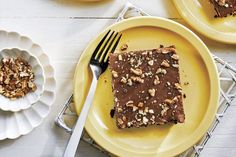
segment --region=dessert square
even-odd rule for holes
[[[225,16],[230,15],[235,14],[236,10],[236,0],[210,0],[211,4],[212,3],[217,14],[216,18],[217,17],[227,17]]]
[[[145,126],[154,124],[158,125],[168,123],[183,123],[185,119],[182,97],[179,72],[179,57],[176,53],[176,50],[174,46],[166,47],[161,46],[160,48],[149,50],[134,51],[110,54],[109,65],[112,75],[112,85],[114,97],[115,110],[114,115],[116,119],[116,124],[118,128],[124,128]]]

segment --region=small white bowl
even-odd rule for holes
[[[35,83],[37,87],[36,91],[27,93],[26,95],[20,98],[14,99],[16,100],[11,100],[8,98],[7,98],[0,94],[0,109],[4,110],[5,111],[9,111],[16,112],[25,109],[29,108],[31,105],[38,101],[43,92],[44,88],[44,81],[45,83],[44,73],[43,69],[37,58],[32,55],[28,52],[24,50],[21,50],[17,48],[13,48],[9,49],[7,48],[0,51],[0,60],[3,58],[15,58],[19,57],[22,58],[27,61],[32,68],[33,73],[34,71],[35,78],[34,83]]]

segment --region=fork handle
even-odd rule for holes
[[[93,76],[92,82],[87,96],[81,112],[73,130],[73,132],[70,138],[65,151],[64,153],[64,157],[74,157],[81,137],[86,120],[87,116],[89,112],[90,107],[92,104],[93,99],[95,92],[97,84],[98,78],[101,73],[101,69],[92,65],[90,65],[90,66]]]

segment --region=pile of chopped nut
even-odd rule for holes
[[[25,96],[28,93],[36,90],[37,88],[35,83],[34,82],[34,74],[32,70],[32,68],[28,63],[28,62],[21,58],[3,58],[2,60],[1,58],[0,69],[0,94],[12,100]]]

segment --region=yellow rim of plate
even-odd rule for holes
[[[209,74],[210,86],[210,92],[211,90],[209,101],[209,106],[204,118],[199,126],[195,131],[188,139],[186,142],[176,147],[171,150],[160,153],[160,156],[174,156],[179,154],[183,152],[195,144],[201,139],[208,129],[213,121],[216,113],[218,104],[219,96],[219,81],[216,66],[210,52],[206,46],[197,35],[196,35],[190,30],[184,26],[176,22],[166,19],[158,17],[136,17],[129,19],[113,24],[103,31],[90,43],[81,56],[79,61],[77,65],[74,77],[74,99],[76,111],[79,115],[81,108],[80,104],[78,103],[79,91],[76,90],[78,85],[78,78],[81,77],[79,73],[80,65],[82,59],[85,55],[85,53],[89,51],[93,51],[94,47],[97,47],[95,42],[102,38],[103,35],[110,29],[120,31],[130,28],[139,26],[150,26],[159,27],[167,29],[167,28],[183,37],[191,43],[198,51],[205,63]],[[125,149],[120,147],[115,147],[110,143],[108,141],[104,140],[103,136],[96,132],[94,127],[88,116],[88,118],[85,127],[90,136],[101,146],[108,151],[113,154],[121,156],[126,156],[133,153],[136,155],[140,155],[141,156],[146,154],[144,153],[140,154],[136,154]],[[88,81],[86,81],[85,86],[87,85]],[[157,155],[156,154],[147,154],[150,155]]]
[[[228,33],[227,34],[213,29],[199,20],[191,11],[185,4],[185,1],[187,0],[175,0],[173,1],[179,13],[188,24],[193,28],[202,34],[209,38],[219,42],[222,42],[230,44],[236,44],[236,36]]]

